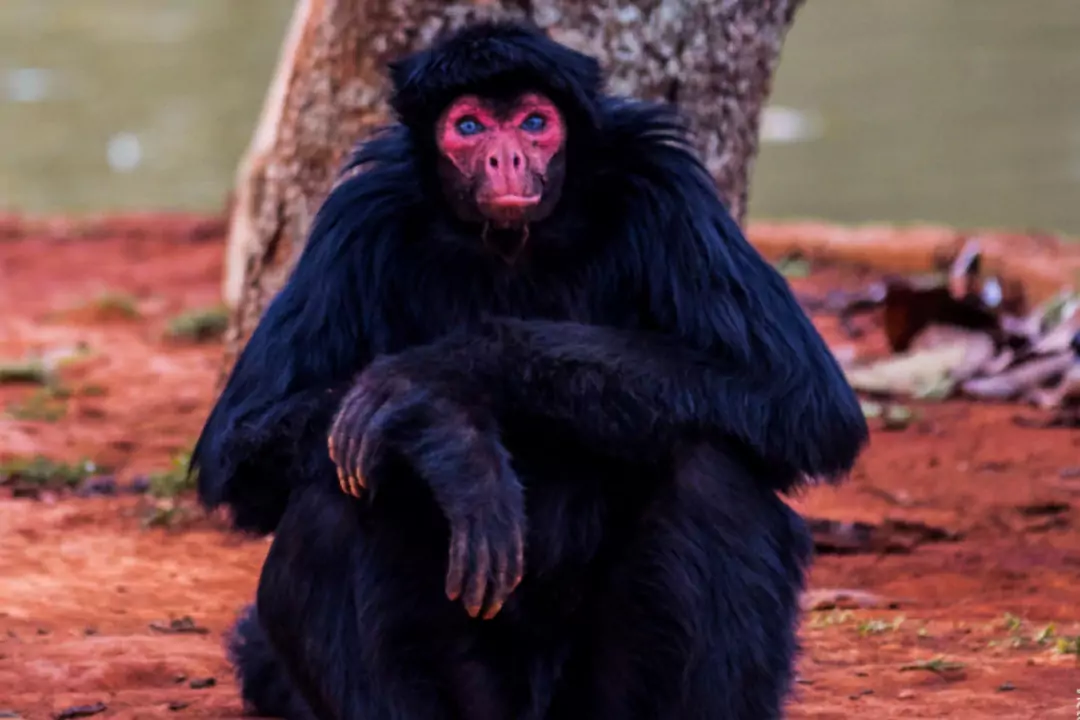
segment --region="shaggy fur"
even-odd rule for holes
[[[363,167],[325,200],[293,275],[265,313],[207,422],[192,459],[204,503],[230,506],[238,528],[276,534],[259,586],[256,608],[238,627],[233,648],[246,700],[259,712],[284,716],[375,720],[641,718],[778,718],[792,671],[798,596],[811,547],[803,522],[776,496],[811,479],[838,480],[851,468],[868,435],[859,405],[837,364],[778,273],[751,247],[725,209],[672,108],[603,96],[598,64],[526,27],[499,24],[475,26],[391,67],[399,122],[360,148],[348,167]],[[529,89],[551,97],[568,118],[567,182],[555,214],[531,227],[524,253],[510,265],[484,248],[479,229],[455,218],[438,184],[432,126],[442,107],[464,92],[501,96]],[[515,528],[527,530],[523,581],[494,620],[474,620],[444,594],[449,519],[482,509],[485,536],[496,553]],[[369,423],[391,449],[364,473],[372,484],[361,501],[342,493],[327,451],[327,429],[361,370],[363,382],[393,391],[396,410]]]

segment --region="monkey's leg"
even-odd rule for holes
[[[305,700],[318,718],[354,718],[366,720],[438,720],[459,717],[453,683],[468,669],[469,635],[468,618],[459,605],[449,602],[443,594],[444,545],[432,539],[433,533],[423,510],[412,509],[409,521],[403,522],[392,504],[362,518],[360,505],[334,488],[310,486],[294,495],[278,528],[260,580],[257,603],[259,618],[273,647]],[[493,692],[481,685],[476,692]]]
[[[596,606],[590,677],[583,718],[600,718],[684,720],[727,718],[734,720],[767,720],[780,717],[793,672],[799,594],[803,584],[803,569],[813,547],[801,519],[725,449],[697,446],[684,451],[676,462],[674,474],[655,497],[633,542],[626,548]]]

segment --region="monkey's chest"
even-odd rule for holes
[[[515,454],[515,464],[525,489],[527,532],[524,580],[511,596],[506,615],[517,620],[518,631],[534,636],[536,642],[542,643],[565,637],[568,628],[590,613],[632,542],[635,529],[639,527],[646,496],[632,475],[620,474],[618,463],[591,458],[564,450],[561,456],[552,450],[543,460],[528,452]]]
[[[554,427],[539,427],[531,423],[514,423],[504,427],[503,440],[514,461],[515,469],[525,489],[528,536],[526,560],[530,574],[592,572],[611,559],[612,551],[624,545],[649,501],[650,489],[656,486],[651,469],[606,456]]]
[[[526,273],[497,275],[448,271],[445,275],[416,286],[419,294],[407,307],[388,305],[385,310],[393,316],[387,318],[384,327],[406,330],[407,337],[398,338],[392,344],[400,347],[431,342],[453,328],[466,327],[493,316],[575,322],[620,327],[632,327],[638,324],[635,304],[628,299],[628,294],[596,283],[587,273],[569,274],[565,277],[549,275],[535,277]]]

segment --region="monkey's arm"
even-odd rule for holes
[[[345,181],[331,192],[314,220],[309,239],[288,281],[269,305],[234,366],[192,452],[190,471],[197,473],[200,500],[208,507],[229,506],[237,527],[263,533],[272,531],[283,513],[290,493],[296,484],[323,477],[333,484],[336,472],[326,450],[326,434],[343,395],[351,385],[355,374],[371,360],[368,314],[377,309],[376,286],[365,274],[382,238],[396,239],[395,207],[386,201],[384,186],[395,187],[391,169],[373,170]],[[354,165],[387,150],[375,140],[358,154]]]
[[[857,399],[814,331],[792,316],[783,343],[773,347],[757,346],[757,357],[746,358],[719,345],[709,349],[694,348],[682,337],[558,322],[497,319],[486,324],[479,335],[449,337],[439,343],[385,359],[387,371],[419,378],[415,392],[431,391],[431,400],[449,392],[460,397],[461,406],[489,407],[499,421],[532,417],[560,424],[583,440],[624,456],[659,457],[681,440],[729,437],[741,442],[768,467],[778,489],[787,489],[804,475],[828,481],[849,471],[868,434]],[[382,360],[370,368],[378,374]]]
[[[272,301],[236,363],[203,428],[191,456],[190,470],[197,474],[199,499],[207,508],[228,505],[237,528],[262,533],[271,532],[284,512],[288,496],[296,482],[321,475],[331,480],[335,474],[326,452],[325,435],[354,370],[366,363],[355,337],[343,327],[303,323],[312,318],[302,311],[307,301],[317,303],[321,286],[305,282],[307,262],[297,266],[297,274]]]

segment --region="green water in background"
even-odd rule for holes
[[[751,193],[753,217],[817,217],[841,221],[890,220],[1061,230],[1080,235],[1080,0],[808,0],[789,37],[765,126]],[[293,0],[1,0],[0,5],[0,208],[31,212],[166,209],[213,210],[220,207],[259,110]]]

